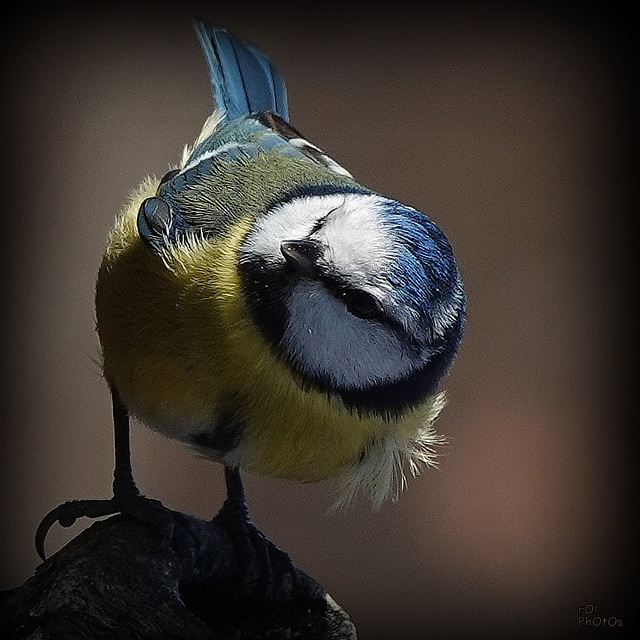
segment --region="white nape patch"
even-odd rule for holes
[[[240,149],[247,148],[245,149],[255,148],[255,144],[250,143],[228,142],[214,149],[209,150],[203,153],[190,162],[180,170],[180,174],[185,172],[200,164],[201,162],[225,153],[232,149]]]
[[[339,478],[340,492],[339,499],[331,506],[334,510],[350,506],[357,497],[362,494],[370,499],[374,510],[379,509],[388,500],[396,501],[399,494],[406,486],[406,478],[405,469],[407,468],[412,476],[419,475],[423,467],[437,467],[437,456],[436,447],[445,445],[447,441],[445,437],[436,433],[433,424],[446,403],[445,392],[440,392],[430,398],[424,423],[415,437],[408,439],[400,437],[391,433],[372,443],[362,460],[354,465]]]
[[[338,272],[351,284],[382,295],[391,288],[384,274],[387,266],[392,259],[393,247],[389,232],[382,223],[378,209],[384,199],[376,195],[347,193],[321,196],[300,197],[279,206],[258,220],[243,244],[242,253],[260,256],[271,264],[284,264],[284,258],[279,247],[283,241],[311,238],[320,241],[325,248],[324,266]],[[322,218],[326,218],[320,229],[311,235],[312,230]]]
[[[188,161],[190,156],[194,149],[213,134],[221,123],[226,117],[226,110],[222,109],[216,109],[205,121],[201,131],[192,146],[186,145],[184,147],[180,164],[181,171],[185,171],[185,166]]]

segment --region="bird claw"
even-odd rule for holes
[[[167,544],[172,537],[173,529],[173,520],[168,509],[159,501],[148,498],[139,494],[133,494],[109,499],[95,500],[76,500],[66,502],[56,507],[44,516],[37,529],[35,537],[35,544],[39,557],[45,562],[46,556],[44,547],[48,532],[56,522],[65,528],[71,527],[80,517],[97,518],[118,513],[128,515],[140,521],[149,523],[163,530],[163,545]]]
[[[38,554],[43,561],[47,559],[44,548],[46,537],[50,529],[56,522],[65,528],[72,526],[79,517],[88,517],[95,518],[112,514],[118,512],[118,507],[113,499],[109,500],[78,500],[66,502],[56,507],[44,516],[37,529],[35,537],[35,544]]]

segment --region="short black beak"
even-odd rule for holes
[[[322,254],[322,245],[316,241],[310,240],[291,240],[281,242],[280,249],[286,261],[293,270],[298,274],[302,276],[312,276],[317,270],[317,264],[318,260]]]

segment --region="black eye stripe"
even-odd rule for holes
[[[340,296],[350,312],[356,316],[365,319],[372,319],[381,317],[383,314],[382,306],[376,298],[370,294],[362,290],[356,289],[345,289],[340,292]]]
[[[417,352],[421,351],[420,343],[416,340],[414,336],[408,333],[399,320],[392,315],[389,315],[379,300],[369,293],[346,284],[340,279],[334,276],[324,274],[322,280],[328,291],[344,303],[348,310],[354,315],[364,319],[368,319],[382,323],[390,330],[394,332],[400,341],[408,351]],[[355,297],[366,296],[372,300],[372,305],[375,305],[375,310],[371,308],[371,314],[364,315],[354,308]]]
[[[321,280],[329,292],[342,302],[353,315],[365,319],[371,319],[386,320],[384,308],[378,299],[370,293],[347,284],[338,278],[325,274],[321,276]]]

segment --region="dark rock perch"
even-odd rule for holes
[[[173,525],[169,536],[164,535],[156,528],[128,516],[118,515],[95,523],[40,566],[34,575],[20,587],[0,594],[0,637],[23,640],[178,639],[200,640],[227,639],[351,640],[356,638],[355,629],[348,616],[311,577],[294,567],[286,554],[262,538],[263,544],[246,545],[246,540],[238,542],[236,533],[221,521],[206,522],[168,509]]]

